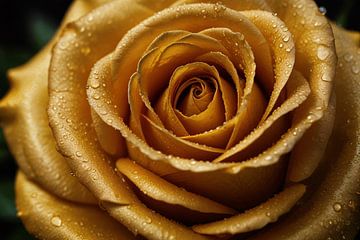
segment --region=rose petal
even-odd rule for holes
[[[109,158],[96,140],[96,133],[91,126],[91,115],[86,96],[86,89],[87,77],[93,64],[113,48],[124,33],[135,24],[150,14],[149,10],[142,6],[125,1],[115,1],[108,4],[103,5],[87,15],[72,23],[63,31],[62,36],[54,48],[49,73],[49,118],[52,129],[62,154],[68,157],[70,166],[77,175],[82,183],[86,185],[98,199],[111,202],[126,203],[134,201],[134,195],[121,182],[109,162]],[[108,44],[98,44],[105,38]],[[72,123],[76,123],[78,129],[72,128]],[[120,15],[118,9],[126,10]],[[111,25],[104,18],[112,21]],[[128,16],[132,16],[130,22]],[[77,157],[81,154],[81,160]]]
[[[136,239],[126,228],[107,215],[107,213],[101,210],[96,206],[92,206],[81,204],[72,203],[58,198],[45,191],[31,181],[21,172],[19,172],[16,181],[16,199],[18,212],[18,216],[22,219],[28,231],[40,239],[93,239],[95,235],[97,239]]]
[[[185,141],[171,133],[166,128],[160,127],[156,124],[149,118],[144,115],[134,119],[134,117],[138,112],[136,108],[135,102],[139,102],[139,100],[135,100],[136,94],[139,99],[139,91],[137,77],[139,75],[133,75],[132,79],[130,83],[130,98],[134,101],[131,101],[132,111],[132,117],[130,121],[133,127],[141,122],[142,124],[141,130],[134,130],[137,131],[142,131],[140,136],[144,136],[144,140],[149,141],[149,145],[155,147],[155,149],[161,150],[165,153],[170,154],[177,156],[190,157],[188,158],[212,159],[224,151],[223,150],[193,143]],[[164,142],[170,143],[165,145],[164,146]]]
[[[252,144],[256,146],[262,147],[264,145],[258,145],[255,141],[263,137],[270,137],[265,135],[264,136],[264,132],[275,125],[273,124],[286,114],[297,108],[301,104],[305,101],[310,93],[309,86],[307,82],[299,72],[293,71],[287,86],[288,93],[288,97],[282,105],[272,113],[268,119],[256,128],[247,136],[236,145],[214,160],[214,162],[220,162],[226,159],[230,158],[234,160],[240,155],[242,150],[243,150]],[[273,142],[268,139],[264,142],[270,144]],[[277,128],[281,130],[281,127]],[[277,140],[276,138],[272,141]]]
[[[247,232],[263,228],[265,226],[270,223],[277,221],[280,216],[288,212],[297,202],[302,196],[305,192],[305,186],[301,184],[297,184],[287,188],[283,191],[276,195],[272,198],[256,207],[238,215],[216,222],[194,226],[192,227],[194,231],[203,234],[234,234]]]
[[[205,213],[210,213],[233,214],[237,212],[232,209],[223,205],[201,196],[187,191],[176,186],[162,179],[156,175],[145,169],[133,162],[128,159],[119,159],[116,164],[119,171],[129,178],[142,192],[147,195],[154,199],[168,203],[176,205],[180,205],[193,210]]]
[[[210,240],[211,238],[196,233],[187,227],[170,220],[151,210],[142,204],[133,204],[126,206],[120,206],[117,204],[106,202],[104,202],[103,205],[106,209],[109,209],[112,216],[121,222],[123,222],[135,235],[139,234],[143,236],[147,239],[155,240],[160,239],[183,239],[206,240]]]
[[[61,32],[69,22],[83,15],[100,4],[98,1],[75,1],[71,6],[62,23],[57,33],[44,49],[33,58],[27,64],[9,71],[9,78],[12,83],[12,89],[8,95],[0,102],[0,117],[4,127],[4,131],[10,148],[22,170],[26,175],[52,193],[60,197],[73,201],[91,203],[97,202],[92,195],[77,179],[70,175],[71,171],[64,159],[56,150],[56,144],[50,129],[46,112],[48,100],[48,69],[50,60],[51,48],[58,39]]]
[[[265,201],[282,188],[287,166],[286,158],[283,158],[276,163],[268,166],[248,168],[244,168],[240,171],[236,173],[221,170],[215,171],[205,172],[177,171],[163,174],[161,177],[176,185],[184,188],[189,191],[194,192],[213,200],[231,207],[237,210],[242,211],[246,209],[251,208],[264,201]],[[194,165],[198,165],[198,161],[194,161]]]
[[[126,148],[126,144],[124,139],[119,132],[114,129],[102,120],[94,110],[91,110],[91,114],[92,122],[94,128],[96,132],[97,137],[101,146],[108,154],[118,156],[116,157],[125,156],[127,152]],[[104,63],[104,61],[98,61],[94,66],[91,71],[88,80],[88,84],[87,88],[91,88],[95,89],[100,87],[106,89],[106,84],[104,78],[111,74],[111,66]],[[126,116],[128,107],[125,101],[124,104],[120,106],[119,113]],[[105,111],[101,111],[102,116],[108,113]],[[103,58],[109,58],[109,62],[111,58],[110,54]],[[97,71],[98,68],[102,69],[101,71]]]
[[[359,196],[360,190],[359,178],[360,174],[360,167],[358,147],[360,143],[358,128],[360,108],[359,98],[358,94],[360,90],[359,85],[359,74],[354,73],[353,67],[360,63],[359,47],[358,43],[351,38],[347,32],[333,25],[336,42],[336,50],[339,57],[339,61],[336,70],[335,85],[336,101],[336,113],[334,129],[324,156],[325,161],[316,170],[312,178],[308,178],[309,186],[309,192],[312,193],[304,204],[290,213],[284,220],[274,224],[271,228],[256,237],[250,238],[253,240],[262,240],[271,239],[275,236],[281,236],[289,240],[324,239],[328,238],[337,239],[345,238],[348,239],[354,239],[359,231],[360,221],[360,200]],[[360,37],[359,32],[356,36]]]
[[[331,99],[330,103],[322,118],[311,127],[304,135],[296,145],[292,151],[289,165],[288,176],[289,180],[295,182],[299,182],[311,176],[319,164],[323,156],[326,149],[329,138],[332,132],[333,127],[335,118],[335,113],[336,105],[335,94]]]
[[[244,15],[246,16],[259,28],[269,44],[271,50],[273,55],[274,69],[274,82],[263,82],[263,84],[267,89],[271,91],[271,95],[265,112],[262,118],[261,123],[265,120],[272,110],[282,90],[290,76],[295,60],[294,41],[293,43],[292,37],[287,28],[281,20],[270,13],[265,11],[260,11],[254,10],[252,11],[243,11]],[[284,69],[290,69],[285,71]]]
[[[216,9],[220,9],[224,7],[225,6],[232,9],[239,11],[250,10],[255,9],[259,9],[263,10],[270,11],[271,9],[265,0],[244,0],[240,1],[228,0],[219,1],[215,0],[178,0],[172,5],[175,6],[185,4],[206,3],[210,3],[215,4]]]

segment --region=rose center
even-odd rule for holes
[[[215,86],[216,82],[213,78],[205,77],[195,77],[190,79],[181,85],[178,89],[175,98],[174,106],[175,104],[176,109],[186,116],[190,116],[198,114],[206,110],[209,105],[213,99],[215,90]]]

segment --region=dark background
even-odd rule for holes
[[[8,89],[8,85],[6,77],[6,70],[12,67],[17,66],[25,62],[39,50],[49,39],[52,36],[70,3],[71,0],[29,1],[25,0],[0,0],[0,98],[5,94]],[[14,203],[14,179],[17,167],[13,158],[7,149],[4,137],[0,128],[0,227],[1,231],[0,235],[0,239],[9,240],[22,240],[33,239],[26,231],[16,216],[16,211]],[[330,19],[347,28],[360,31],[360,1],[356,0],[317,0],[318,6],[324,6],[327,10],[326,14]],[[360,233],[357,239],[360,239]]]

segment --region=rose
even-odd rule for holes
[[[293,2],[231,1],[209,4],[195,4],[199,1],[122,1],[108,2],[74,2],[56,37],[42,52],[24,66],[10,71],[13,89],[1,103],[1,119],[9,145],[20,166],[16,189],[18,212],[28,230],[42,239],[84,239],[135,238],[127,229],[148,239],[197,239],[251,236],[255,239],[283,238],[288,239],[315,239],[353,237],[359,224],[358,207],[359,176],[357,122],[357,102],[359,51],[355,43],[358,34],[351,35],[335,26],[336,52],[331,27],[312,2],[306,1]],[[335,117],[335,93],[329,102],[333,78],[335,80],[336,112]],[[107,212],[99,210],[97,203]]]

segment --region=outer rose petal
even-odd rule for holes
[[[95,203],[96,201],[90,192],[79,183],[76,178],[70,175],[71,171],[66,162],[63,156],[56,151],[56,145],[49,124],[46,112],[48,101],[48,71],[51,53],[51,49],[58,39],[61,32],[69,22],[80,17],[106,1],[95,0],[93,1],[75,1],[71,6],[56,34],[46,47],[28,62],[24,65],[16,68],[9,71],[9,78],[11,82],[12,88],[10,92],[0,103],[0,117],[1,125],[4,126],[4,132],[10,148],[23,172],[43,187],[60,197],[77,202]]]
[[[360,76],[358,72],[354,70],[354,66],[359,66],[360,60],[359,43],[352,36],[360,37],[360,33],[355,33],[351,36],[348,32],[336,26],[333,26],[337,53],[339,57],[339,61],[336,69],[335,86],[335,91],[337,98],[336,109],[337,107],[334,129],[324,156],[324,161],[309,180],[309,193],[308,197],[300,207],[290,213],[289,216],[276,223],[269,229],[265,230],[256,237],[250,239],[253,240],[266,240],[280,237],[289,240],[347,239],[353,239],[360,228],[360,158],[359,154],[360,136],[358,131],[360,120],[360,103],[359,99],[360,85]]]
[[[58,198],[48,193],[31,181],[21,172],[19,171],[16,182],[16,198],[18,214],[24,223],[27,229],[39,239],[45,239],[60,240],[67,239],[78,240],[89,239],[130,240],[137,238],[123,226],[110,217],[106,212],[99,209],[98,206],[91,206],[83,204],[72,203]]]

